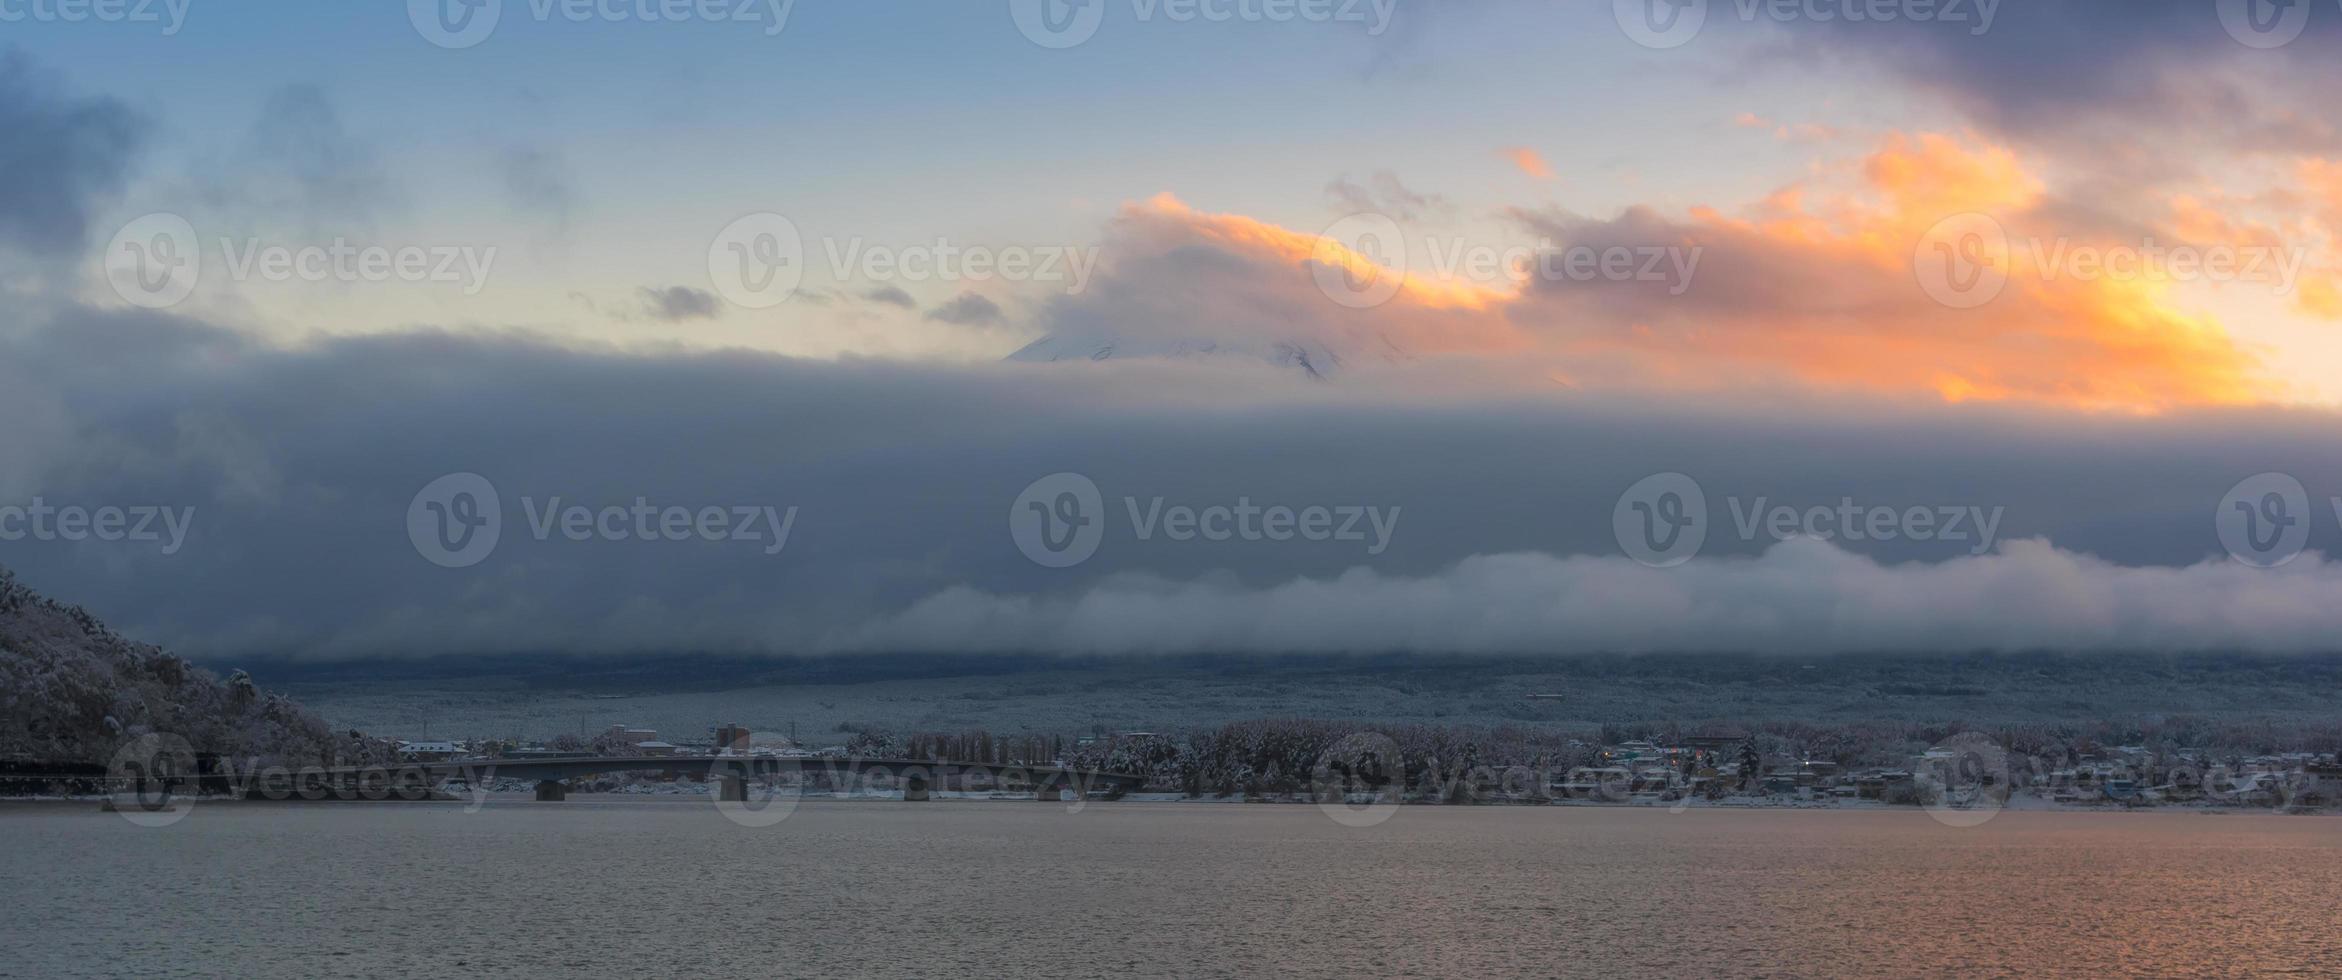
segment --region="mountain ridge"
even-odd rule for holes
[[[336,734],[323,719],[284,696],[260,691],[242,670],[224,679],[159,647],[122,637],[83,608],[48,598],[19,582],[13,572],[0,566],[0,760],[22,763],[100,764],[132,741],[151,735],[181,738],[196,752],[284,765],[347,763],[382,756],[383,747],[354,731]]]

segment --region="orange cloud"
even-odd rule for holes
[[[1770,129],[1774,138],[1784,142],[1823,142],[1836,139],[1840,134],[1836,127],[1815,123],[1805,123],[1797,124],[1777,123],[1751,112],[1741,112],[1734,117],[1733,124],[1739,128]]]
[[[1635,275],[1585,276],[1540,263],[1526,281],[1473,282],[1443,275],[1416,246],[1410,263],[1361,254],[1346,243],[1238,215],[1202,213],[1167,195],[1123,209],[1100,287],[1077,308],[1082,322],[1145,320],[1171,332],[1207,329],[1320,338],[1329,350],[1388,344],[1406,354],[1479,354],[1495,357],[1509,374],[1566,379],[1577,389],[1712,390],[1781,387],[1964,401],[2002,401],[2133,412],[2282,400],[2287,394],[2217,321],[2172,305],[2165,282],[2070,274],[2026,243],[2102,241],[2106,231],[2074,225],[2010,149],[1938,134],[1894,134],[1856,166],[1819,171],[1846,177],[1787,187],[1734,213],[1703,207],[1677,218],[1639,207],[1604,221],[1556,212],[1516,212],[1513,217],[1551,254],[1633,254]],[[1922,245],[1940,220],[1964,213],[1986,214],[2006,232],[1985,256],[2006,283],[1981,304],[1943,302],[1925,286]],[[1389,301],[1354,310],[1328,299],[1311,277],[1325,270],[1392,286]],[[2222,224],[2202,201],[2173,205],[2176,226],[2253,234],[2252,225]],[[2342,295],[2305,289],[2304,301],[2342,307]]]
[[[2300,162],[2298,176],[2306,191],[2319,207],[2312,222],[2330,249],[2342,244],[2342,161],[2308,158]],[[2310,315],[2330,320],[2342,320],[2342,267],[2336,264],[2330,250],[2318,268],[2311,269],[2300,284],[2297,299],[2298,308]]]
[[[1396,225],[1369,230],[1384,236],[1363,254],[1352,246],[1353,230],[1341,224],[1323,234],[1304,233],[1242,215],[1203,212],[1167,194],[1125,205],[1110,224],[1097,274],[1083,293],[1059,297],[1044,307],[1042,327],[1050,338],[1083,338],[1083,343],[1132,351],[1221,352],[1299,351],[1357,363],[1395,362],[1441,353],[1523,350],[1535,339],[1498,312],[1518,292],[1511,283],[1483,283],[1423,275],[1409,269]]]
[[[1250,254],[1283,265],[1301,266],[1306,262],[1329,266],[1362,281],[1391,277],[1397,281],[1397,300],[1406,305],[1438,310],[1453,309],[1481,310],[1509,294],[1509,290],[1486,285],[1412,275],[1361,254],[1336,237],[1301,233],[1242,215],[1199,212],[1169,193],[1160,194],[1142,204],[1125,206],[1124,220],[1162,223],[1240,253]]]
[[[1864,160],[1863,173],[1876,190],[1885,195],[1895,217],[1915,217],[1929,224],[1962,212],[2005,212],[2029,208],[2042,198],[2043,184],[2025,171],[2010,149],[1988,145],[1972,149],[1949,136],[1931,133],[1912,136],[1896,132],[1888,136],[1885,146]]]
[[[1536,150],[1523,146],[1503,149],[1500,153],[1523,173],[1533,178],[1544,180],[1554,179],[1556,175],[1550,165]]]
[[[1576,356],[1604,359],[1613,378],[1644,377],[1668,385],[1721,386],[1754,381],[1885,392],[1928,392],[1947,400],[2032,401],[2079,408],[2141,411],[2266,400],[2276,392],[2254,359],[2215,322],[2167,306],[2162,283],[2068,274],[2029,247],[2035,241],[2091,242],[2092,231],[2067,227],[2043,213],[2044,188],[2009,149],[1934,134],[1895,134],[1861,163],[1862,185],[1827,199],[1801,188],[1774,194],[1741,219],[1704,209],[1682,223],[1647,214],[1564,229],[1607,241],[1703,250],[1702,276],[1678,297],[1599,284],[1541,291],[1550,316],[1570,322],[1566,350]],[[2003,233],[1985,258],[2007,281],[1990,301],[1969,309],[1936,301],[1921,284],[1926,243],[1939,221],[1965,214],[1983,214]]]
[[[2328,160],[2320,158],[2305,158],[2298,166],[2300,180],[2324,209],[2321,218],[2330,227],[2342,229],[2342,161]]]
[[[2328,320],[2342,320],[2342,287],[2338,287],[2331,274],[2321,277],[2303,279],[2299,287],[2299,306],[2305,312]]]

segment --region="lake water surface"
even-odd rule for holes
[[[474,813],[461,804],[200,804],[170,827],[141,827],[88,803],[1,804],[0,976],[287,977],[605,976],[610,977],[1342,977],[1760,976],[2333,975],[2342,964],[2342,820],[2327,817],[2007,811],[1980,827],[1944,827],[1920,811],[1856,812],[1407,807],[1375,828],[1348,828],[1310,806],[1130,803],[1112,804],[807,802],[772,827],[739,827],[705,798],[619,799],[580,796],[558,803],[500,799]]]

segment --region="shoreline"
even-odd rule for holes
[[[2065,804],[2035,798],[1995,808],[1951,807],[1938,810],[1920,805],[1799,800],[1697,801],[1693,802],[1566,800],[1453,803],[1403,802],[1395,805],[1405,809],[1609,809],[1687,811],[1767,811],[1997,815],[2002,812],[2080,814],[2179,814],[2219,816],[2337,817],[2342,811],[2326,808],[2293,809],[2194,804],[2143,806]],[[173,798],[184,805],[399,805],[511,803],[534,803],[527,792],[496,789],[483,799],[468,793],[443,791],[441,797],[427,800],[382,799],[294,798],[282,800],[219,795]],[[1362,808],[1382,804],[1321,802],[1285,797],[1255,800],[1237,796],[1220,798],[1158,793],[1133,793],[1116,800],[1088,799],[1077,805],[1168,805]],[[566,802],[686,801],[713,797],[710,791],[646,792],[591,792],[572,789]],[[0,806],[88,804],[103,805],[112,798],[103,794],[68,795],[0,795]],[[1033,805],[1038,801],[1027,795],[933,791],[930,802]],[[795,798],[794,803],[868,804],[905,802],[898,793],[813,793]],[[1076,801],[1056,801],[1057,806],[1076,805]]]

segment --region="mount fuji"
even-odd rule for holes
[[[1298,338],[1242,342],[1189,338],[1162,340],[1102,334],[1060,334],[1045,336],[1010,355],[1006,360],[1035,363],[1154,359],[1260,361],[1296,372],[1310,380],[1330,380],[1348,365],[1376,362],[1395,363],[1411,360],[1411,355],[1379,335],[1365,344],[1336,346],[1321,341]]]

